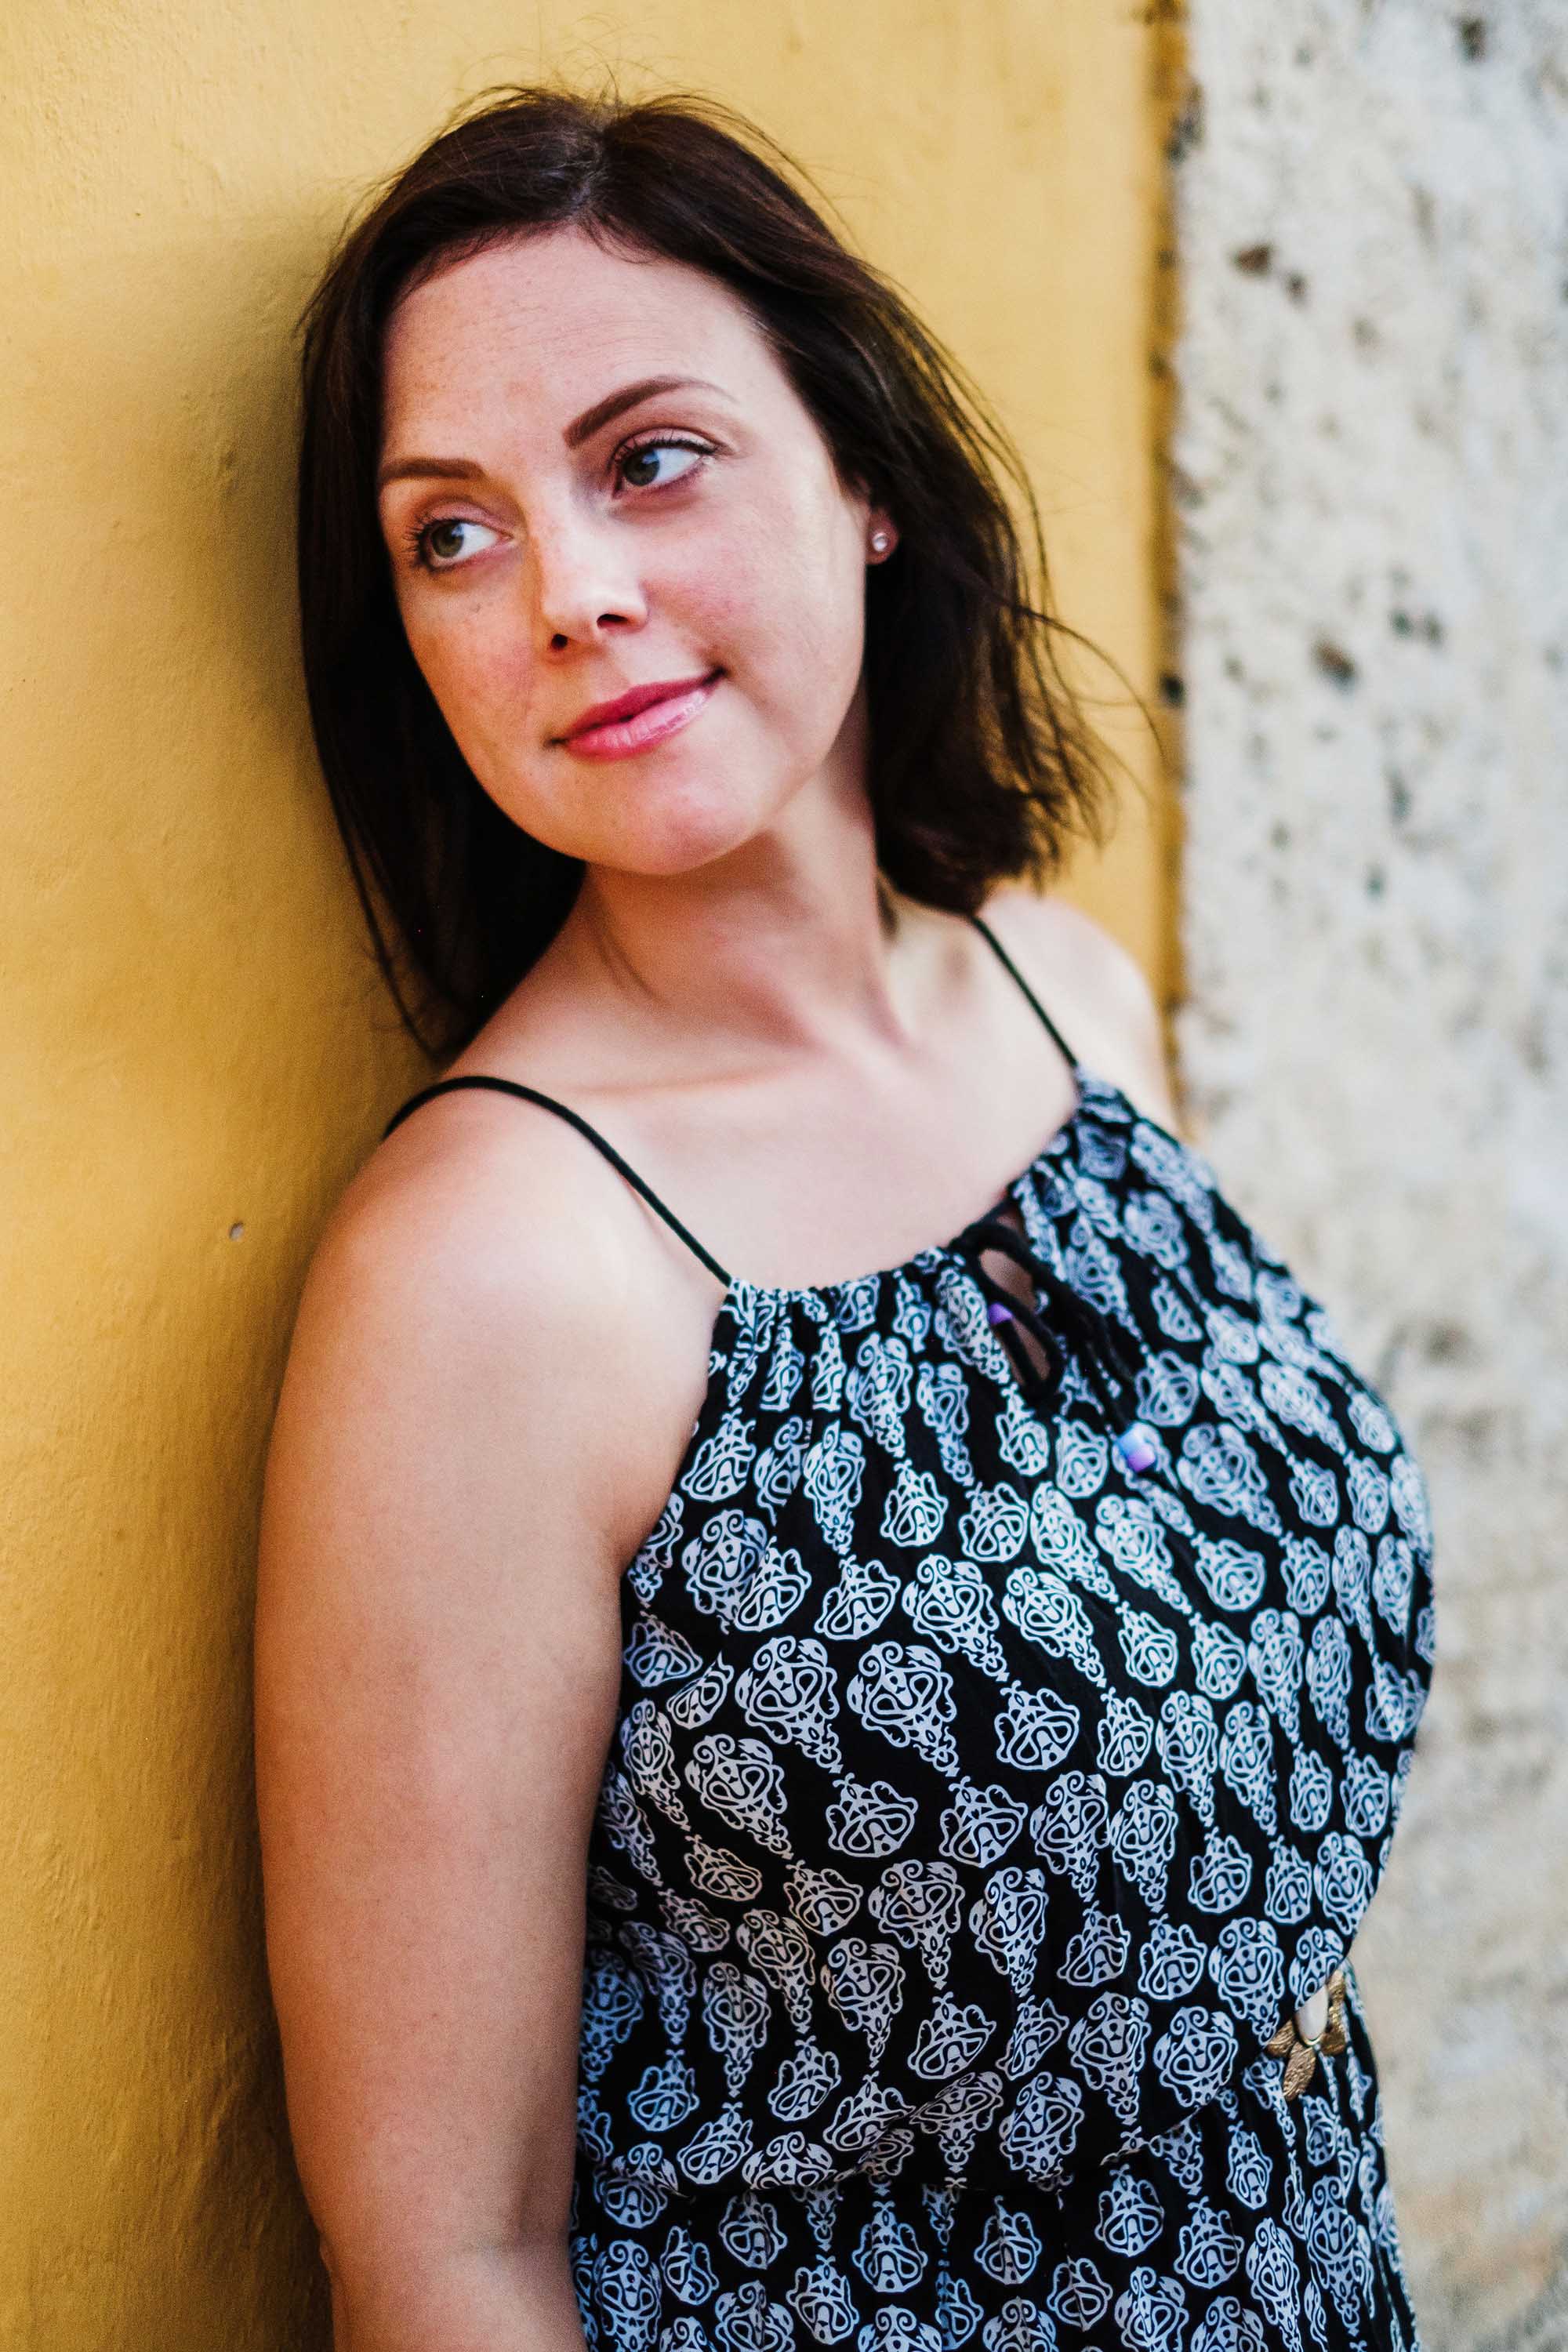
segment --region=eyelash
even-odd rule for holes
[[[712,445],[694,436],[679,432],[653,430],[619,446],[611,461],[612,472],[646,449],[675,446],[690,449],[705,461],[715,454]],[[427,550],[428,535],[444,524],[469,520],[462,517],[437,516],[428,518],[406,534],[405,544],[411,562],[432,574],[461,569],[460,563],[439,563],[431,562]],[[699,466],[679,478],[684,483],[702,469]],[[640,495],[658,496],[658,488],[646,488]]]
[[[612,460],[612,467],[622,466],[647,448],[674,446],[690,449],[705,459],[714,455],[713,446],[698,436],[679,432],[652,430],[621,446]],[[682,475],[681,480],[690,479],[692,475]],[[701,468],[693,468],[693,475]]]

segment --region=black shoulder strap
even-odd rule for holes
[[[532,1102],[559,1115],[584,1134],[647,1202],[710,1271],[728,1286],[732,1278],[620,1155],[587,1121],[566,1105],[530,1087],[498,1076],[479,1074],[440,1080],[416,1093],[401,1106],[384,1128],[382,1139],[385,1139],[405,1118],[428,1100],[447,1092],[464,1088],[488,1089],[509,1094]]]
[[[1011,975],[1074,1071],[1079,1068],[1076,1057],[1054,1022],[995,935],[978,914],[972,914],[970,920],[988,942],[1003,965]]]

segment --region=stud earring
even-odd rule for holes
[[[870,539],[870,546],[873,552],[879,555],[885,553],[890,543],[889,534],[886,530],[879,529],[872,533]]]

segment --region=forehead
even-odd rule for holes
[[[703,271],[679,262],[607,250],[580,229],[565,228],[505,240],[441,269],[398,302],[387,325],[384,366],[385,436],[412,427],[456,429],[494,402],[529,413],[542,425],[569,419],[625,382],[653,375],[701,375],[742,398],[777,390],[787,382],[759,329],[736,294]]]

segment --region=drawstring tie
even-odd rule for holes
[[[999,1216],[988,1214],[965,1228],[957,1244],[973,1255],[974,1278],[987,1300],[987,1318],[1012,1360],[1026,1399],[1037,1411],[1055,1395],[1064,1376],[1068,1349],[1078,1357],[1089,1382],[1116,1434],[1112,1441],[1125,1466],[1135,1474],[1150,1468],[1158,1455],[1150,1433],[1137,1418],[1130,1418],[1127,1400],[1135,1395],[1141,1357],[1131,1339],[1114,1318],[1086,1298],[1035,1250],[1016,1227]],[[1048,1298],[1052,1319],[1048,1322],[1038,1307],[1014,1296],[982,1262],[981,1252],[990,1249],[1007,1255],[1028,1275],[1036,1290]],[[1020,1324],[1033,1336],[1047,1360],[1043,1371],[1032,1362],[1017,1328]]]

